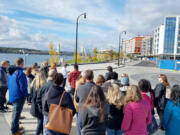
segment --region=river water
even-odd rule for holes
[[[24,58],[25,60],[25,66],[32,66],[33,63],[37,62],[39,64],[42,62],[50,59],[50,55],[45,55],[29,54],[28,55],[26,54],[27,55],[21,54],[12,54],[4,53],[0,53],[0,61],[5,60],[9,60],[12,66],[14,64],[15,58],[20,57]],[[60,59],[69,60],[73,59],[72,58],[72,56],[60,56]]]

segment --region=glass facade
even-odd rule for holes
[[[167,17],[165,21],[165,30],[164,45],[164,53],[174,53],[174,47],[175,37],[176,23],[176,17]]]

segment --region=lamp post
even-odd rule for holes
[[[86,13],[82,13],[84,14],[80,14],[77,18],[76,25],[76,45],[75,58],[75,64],[77,64],[77,55],[78,41],[78,23],[80,16],[84,16],[84,19],[86,19]]]
[[[119,46],[118,59],[118,67],[120,64],[120,60],[119,62],[120,57],[120,53],[121,45],[121,35],[124,34],[126,35],[126,31],[122,31],[119,35]]]

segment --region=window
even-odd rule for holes
[[[180,48],[178,48],[177,51],[177,53],[180,53]]]
[[[178,47],[180,47],[180,42],[178,42]]]

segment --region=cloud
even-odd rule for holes
[[[7,17],[10,13],[15,13],[19,11],[24,12],[31,13],[32,16],[22,16],[16,19],[6,18],[3,19],[9,21],[5,22],[0,22],[5,28],[0,29],[0,44],[5,43],[13,43],[22,47],[25,43],[34,48],[39,48],[39,46],[47,49],[48,42],[61,43],[63,49],[74,50],[75,42],[75,22],[77,17],[80,13],[87,12],[87,19],[80,18],[79,35],[79,46],[84,45],[91,50],[94,47],[100,48],[105,47],[105,48],[118,47],[118,39],[120,31],[127,30],[130,34],[128,35],[140,35],[144,34],[147,35],[151,34],[154,28],[159,25],[163,23],[165,16],[170,15],[175,15],[180,14],[180,7],[179,9],[180,1],[178,0],[122,0],[116,1],[116,5],[114,5],[114,1],[108,0],[107,1],[101,0],[94,0],[89,1],[81,0],[66,0],[62,1],[58,0],[42,0],[44,1],[36,0],[12,0],[11,2],[7,1],[0,0],[0,13],[6,13]],[[33,17],[33,15],[42,16],[41,18]],[[32,35],[31,31],[34,31]]]

